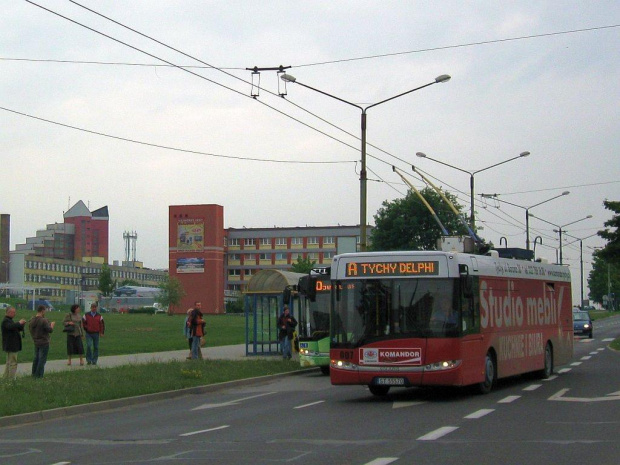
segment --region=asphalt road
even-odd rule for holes
[[[556,367],[556,376],[544,381],[525,376],[502,381],[491,394],[483,396],[456,389],[396,389],[384,398],[374,397],[362,386],[332,387],[329,379],[315,372],[217,391],[37,423],[0,429],[0,463],[5,464],[254,464],[390,464],[564,464],[617,465],[620,461],[620,354],[607,347],[612,338],[620,336],[620,316],[595,324],[595,339],[576,339],[574,362],[564,367]]]

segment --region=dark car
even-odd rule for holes
[[[113,292],[115,296],[133,296],[137,294],[137,290],[133,288],[127,286],[123,286],[114,290]]]
[[[590,338],[594,337],[593,336],[593,324],[589,314],[587,311],[573,311],[573,317],[574,335],[586,335]]]

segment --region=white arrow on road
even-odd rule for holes
[[[616,401],[620,400],[620,391],[615,392],[609,394],[604,397],[583,398],[577,397],[564,397],[564,394],[570,390],[567,388],[559,391],[555,394],[551,396],[548,400],[553,401],[583,402],[587,403],[588,402],[612,401]]]

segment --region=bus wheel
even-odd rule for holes
[[[324,375],[329,375],[330,373],[330,367],[328,366],[320,366],[321,373]]]
[[[492,352],[489,351],[485,357],[484,374],[484,381],[478,384],[478,391],[482,394],[487,394],[491,391],[496,379],[496,366],[495,359]]]
[[[539,377],[543,379],[548,379],[553,373],[554,366],[553,359],[553,350],[550,343],[547,343],[546,345],[544,357],[544,368],[538,372]]]
[[[376,396],[385,396],[389,392],[390,386],[378,385],[368,385],[369,389],[372,394]]]

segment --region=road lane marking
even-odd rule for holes
[[[392,408],[394,409],[410,407],[423,404],[425,402],[421,401],[395,401]]]
[[[571,363],[571,366],[578,366],[582,364],[582,362],[575,362]]]
[[[593,352],[588,353],[591,355],[596,355],[599,353],[597,351],[593,351]]]
[[[606,349],[604,348],[598,348],[597,351],[600,351],[598,352],[603,351]]]
[[[591,359],[591,356],[584,356],[579,360],[587,360]]]
[[[525,391],[533,391],[541,387],[543,385],[539,384],[534,384],[522,389]]]
[[[447,427],[442,427],[416,439],[422,441],[430,441],[438,439],[458,429],[458,427],[450,426],[445,426]]]
[[[563,374],[571,371],[573,369],[569,368],[564,368],[559,370],[558,369],[558,374]]]
[[[495,411],[495,409],[481,409],[468,415],[463,418],[467,419],[478,419]]]
[[[379,458],[372,460],[372,461],[365,464],[366,465],[385,465],[389,464],[398,460],[398,458],[392,457],[381,457],[383,458]]]
[[[275,394],[278,392],[266,392],[268,393],[263,393],[243,398],[229,401],[220,403],[213,404],[209,403],[201,405],[192,409],[192,411],[205,409],[225,407],[228,406],[233,406],[237,405],[241,402],[252,399],[269,395]]]
[[[218,427],[202,430],[186,433],[181,434],[178,436],[185,437],[200,434],[208,432],[215,431],[223,429],[228,428],[231,426],[229,425],[224,425]]]
[[[601,341],[603,342],[611,342],[615,340],[612,338],[606,338]]]
[[[551,396],[548,400],[556,401],[580,402],[585,403],[605,401],[620,401],[620,391],[608,394],[604,397],[585,398],[573,397],[563,397],[569,390],[569,388],[566,388],[559,391],[555,394]]]
[[[320,400],[312,403],[302,405],[294,407],[294,409],[300,409],[312,406],[326,402],[324,400]]]
[[[554,380],[558,378],[558,376],[557,375],[553,375],[546,379],[541,380],[545,382],[546,382]]]
[[[500,400],[496,403],[511,403],[519,399],[522,396],[513,395],[512,396],[508,396],[503,399]]]

